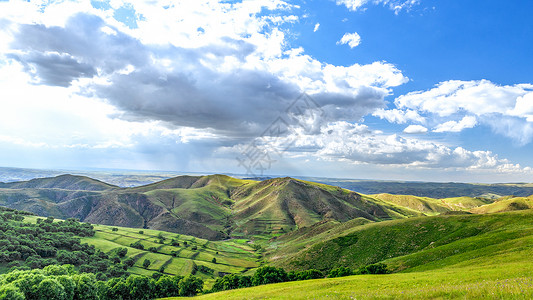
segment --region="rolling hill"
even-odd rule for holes
[[[191,235],[212,240],[254,235],[271,237],[327,220],[343,222],[356,218],[363,218],[370,221],[380,221],[424,215],[418,211],[341,188],[289,178],[277,178],[260,181],[238,179],[223,175],[195,176],[181,176],[134,188],[121,188],[82,176],[63,175],[55,177],[0,184],[0,205],[33,212],[39,215],[63,218],[75,217],[83,221],[100,224],[162,230]]]

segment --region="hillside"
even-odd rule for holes
[[[327,270],[340,266],[355,268],[379,262],[385,262],[393,271],[412,270],[428,270],[456,264],[460,264],[475,258],[490,256],[496,251],[500,253],[522,250],[532,252],[533,248],[525,246],[533,244],[533,209],[513,212],[481,215],[444,215],[397,220],[375,223],[357,223],[347,227],[345,223],[333,226],[323,234],[319,232],[306,237],[306,232],[294,233],[292,237],[288,235],[272,241],[272,246],[267,249],[267,257],[276,265],[291,269],[304,269],[315,268],[321,270]],[[299,248],[285,245],[297,241],[306,247]]]
[[[0,188],[15,189],[55,189],[91,191],[101,191],[110,190],[118,188],[117,186],[111,185],[98,180],[83,176],[79,176],[66,174],[67,175],[61,175],[49,178],[38,178],[27,181],[6,183],[0,183]]]
[[[482,214],[491,213],[506,212],[511,211],[533,209],[533,196],[528,197],[504,197],[500,199],[493,203],[486,205],[474,208],[470,210],[473,213]]]
[[[419,211],[427,215],[432,215],[444,213],[452,211],[463,211],[493,203],[495,200],[485,197],[459,197],[435,199],[428,197],[420,197],[409,195],[396,195],[384,193],[375,195],[371,195],[372,197],[391,203],[418,211]]]
[[[63,218],[75,217],[83,221],[99,224],[155,229],[191,235],[212,240],[219,240],[231,236],[236,237],[256,235],[262,238],[278,235],[326,220],[344,222],[356,218],[363,218],[370,221],[381,221],[422,215],[421,212],[340,188],[291,178],[278,178],[261,181],[244,180],[222,175],[196,176],[181,176],[134,188],[120,188],[81,176],[64,175],[55,177],[3,184],[0,190],[0,205],[33,212],[39,215]]]
[[[386,193],[398,195],[411,195],[421,197],[428,197],[438,199],[452,197],[477,197],[489,195],[494,195],[497,197],[512,195],[526,197],[533,194],[533,185],[529,183],[482,184],[451,182],[424,182],[402,181],[386,181],[364,180],[341,179],[319,178],[309,178],[308,180],[325,183],[326,184],[338,186],[365,194],[375,194]]]

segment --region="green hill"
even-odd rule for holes
[[[532,209],[533,207],[533,195],[528,197],[504,197],[497,200],[496,202],[482,206],[474,208],[470,210],[473,213],[481,214],[502,212]]]
[[[118,188],[117,186],[111,185],[98,180],[83,176],[69,175],[67,174],[49,178],[38,178],[27,181],[6,183],[0,183],[0,188],[13,189],[59,189],[80,191],[78,190],[87,191],[101,191],[110,190]]]
[[[491,256],[495,250],[510,251],[527,242],[533,242],[533,209],[514,212],[480,215],[444,215],[414,218],[351,226],[340,231],[334,227],[328,231],[329,239],[321,241],[312,236],[299,243],[308,243],[303,250],[287,247],[271,248],[267,254],[275,265],[282,266],[288,269],[311,269],[327,270],[341,266],[356,268],[383,261],[394,271],[402,271],[416,269],[435,269],[445,265],[457,264],[481,256]],[[283,237],[279,243],[284,244]]]
[[[191,235],[212,240],[220,240],[230,236],[237,237],[254,235],[267,238],[326,220],[342,222],[361,217],[371,221],[381,221],[422,215],[420,212],[394,204],[336,187],[289,178],[278,178],[261,181],[243,180],[223,175],[195,176],[182,176],[135,188],[120,188],[81,176],[64,175],[59,177],[32,180],[25,182],[4,184],[0,191],[0,205],[32,212],[41,215],[62,218],[74,217],[92,223],[140,228],[149,228]]]

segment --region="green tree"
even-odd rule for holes
[[[4,285],[0,285],[0,300],[24,300],[26,299],[23,293],[13,284],[8,284]]]
[[[328,278],[342,277],[346,276],[353,275],[353,273],[351,269],[341,266],[341,267],[334,269],[331,270],[328,275]]]
[[[179,283],[183,278],[183,276],[172,276],[164,275],[159,278],[155,284],[157,292],[157,297],[176,297],[180,295],[179,290],[180,292]]]
[[[53,299],[61,300],[66,299],[66,295],[64,287],[55,279],[51,278],[47,278],[42,280],[37,287],[36,294],[39,296],[35,299],[44,300],[49,300]]]
[[[126,284],[130,292],[131,299],[140,300],[147,300],[155,298],[155,284],[154,280],[145,276],[140,276],[132,275],[126,280]]]
[[[149,267],[151,263],[150,260],[146,259],[142,262],[144,263],[141,265],[145,268],[148,268]]]
[[[265,266],[259,268],[253,276],[252,279],[252,283],[254,286],[259,285],[272,283],[283,282],[288,281],[288,276],[286,272],[281,268],[277,268],[269,266]]]
[[[378,264],[373,264],[360,268],[358,273],[361,274],[384,274],[388,273],[387,266],[386,264],[380,263],[376,263]]]
[[[190,275],[179,281],[179,291],[180,296],[194,296],[199,293],[202,292],[204,283],[202,279],[199,277],[192,275]]]
[[[85,274],[73,275],[72,278],[76,286],[75,293],[73,299],[76,300],[98,300],[98,290],[96,284],[97,280],[94,274],[83,273]]]

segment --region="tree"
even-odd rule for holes
[[[4,285],[0,286],[0,300],[24,300],[26,299],[23,293],[13,284],[6,284],[8,285]]]
[[[154,280],[145,276],[140,276],[132,275],[126,280],[126,284],[130,292],[131,299],[147,300],[155,298],[155,284]]]
[[[38,296],[37,299],[41,300],[60,299],[65,299],[66,295],[64,287],[56,279],[50,278],[46,278],[40,282],[35,291]]]
[[[145,268],[148,268],[149,267],[151,263],[150,260],[146,259],[142,262],[144,263],[141,265]]]
[[[278,268],[269,266],[259,267],[258,269],[252,278],[252,283],[254,286],[259,285],[272,283],[283,282],[288,281],[288,276],[286,272],[282,268]]]
[[[144,245],[139,241],[141,240],[137,241],[133,243],[130,244],[130,247],[142,250],[144,250]]]
[[[180,296],[194,296],[199,293],[203,290],[203,284],[204,284],[202,279],[196,276],[192,275],[190,275],[179,281],[179,292]]]
[[[380,263],[376,263],[378,264],[373,264],[360,268],[358,273],[361,274],[384,274],[388,273],[387,266],[386,264]]]
[[[94,274],[90,274],[84,273],[85,274],[73,275],[72,278],[76,286],[75,293],[73,299],[76,300],[98,300],[98,292],[96,284],[97,280]]]
[[[342,266],[340,267],[339,267],[330,271],[328,275],[328,278],[342,277],[346,276],[353,275],[353,273],[351,269]]]
[[[217,261],[215,257],[214,257],[213,256],[212,263],[215,263],[216,265]]]
[[[179,283],[183,278],[183,276],[174,276],[162,275],[157,281],[155,285],[156,286],[157,294],[156,296],[161,298],[166,297],[176,297],[180,295],[179,290]]]

